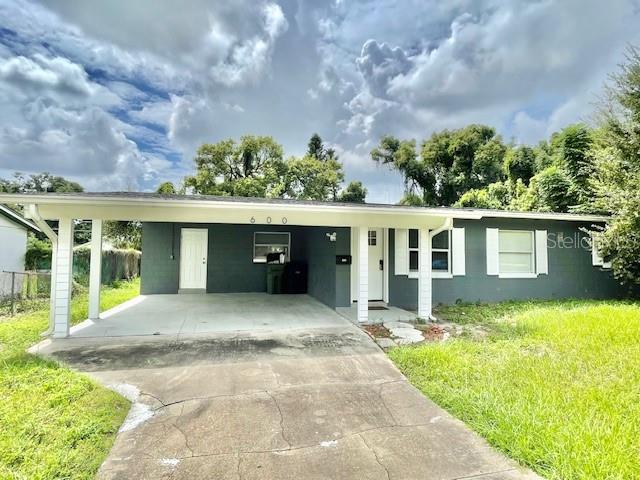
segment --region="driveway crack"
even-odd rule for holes
[[[377,463],[385,470],[386,474],[387,480],[391,479],[390,473],[388,469],[383,463],[380,459],[376,451],[368,444],[366,440],[362,435],[358,434],[358,436],[362,441],[367,448],[369,450],[372,452],[375,458]]]
[[[269,391],[265,391],[266,394],[270,396],[276,407],[279,413],[280,418],[280,422],[281,435],[283,439],[288,446],[289,451],[292,447],[291,443],[287,438],[285,434],[284,419],[284,417],[280,406],[274,395],[270,392]]]

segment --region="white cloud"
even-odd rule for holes
[[[369,187],[372,199],[394,201],[403,187],[396,175],[375,167],[368,152],[385,133],[420,141],[435,131],[481,121],[495,127],[508,139],[531,142],[589,114],[593,97],[608,73],[614,70],[626,43],[640,40],[635,0],[621,0],[607,3],[572,0],[497,0],[317,1],[235,0],[231,2],[191,1],[177,8],[171,0],[88,2],[81,0],[0,0],[3,29],[0,33],[0,168],[44,169],[79,177],[101,189],[110,186],[152,188],[155,182],[191,172],[193,153],[200,144],[251,133],[273,135],[290,154],[301,154],[311,133],[316,132],[339,150],[349,179],[362,179]]]
[[[385,43],[378,44],[375,40],[369,40],[363,45],[360,57],[356,58],[356,63],[371,93],[378,97],[387,98],[388,82],[392,79],[407,72],[411,67],[411,63],[402,49],[398,47],[393,48]]]
[[[252,37],[231,43],[224,41],[221,48],[215,49],[224,52],[224,58],[212,65],[209,70],[212,78],[223,85],[232,86],[249,82],[256,82],[262,75],[271,57],[275,41],[289,26],[280,7],[272,3],[266,3],[261,8],[261,21],[262,27],[260,32]],[[215,40],[219,39],[220,35],[215,35]],[[214,41],[214,46],[219,43]]]

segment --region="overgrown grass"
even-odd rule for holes
[[[88,479],[93,477],[110,448],[116,433],[129,408],[128,400],[102,387],[84,375],[72,371],[56,363],[25,353],[25,349],[40,340],[40,335],[48,326],[48,309],[43,309],[0,322],[0,478],[21,479]],[[138,280],[103,289],[101,300],[102,311],[108,309],[136,296],[140,290]],[[77,323],[87,318],[88,302],[86,294],[81,294],[72,300],[72,322]]]
[[[490,327],[492,334],[484,341],[462,338],[447,343],[395,348],[388,353],[415,386],[436,402],[469,425],[506,454],[549,479],[640,479],[640,305],[636,303],[568,301],[562,302],[505,303],[493,305],[448,307],[441,310],[441,315],[451,321],[482,324]]]

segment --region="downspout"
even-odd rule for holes
[[[25,216],[33,221],[50,240],[52,244],[51,273],[50,276],[51,281],[50,288],[50,304],[49,325],[47,330],[41,334],[43,336],[48,336],[53,332],[54,328],[55,302],[55,289],[56,267],[56,257],[58,246],[58,237],[56,234],[41,216],[38,209],[38,206],[34,204],[26,205]]]

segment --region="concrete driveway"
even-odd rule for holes
[[[164,478],[179,479],[490,479],[533,479],[538,477],[515,466],[468,429],[415,390],[375,344],[362,331],[345,320],[342,325],[313,329],[284,329],[268,332],[201,335],[177,340],[171,337],[81,338],[58,341],[41,348],[41,352],[71,364],[134,400],[132,409],[98,475],[102,479]]]

